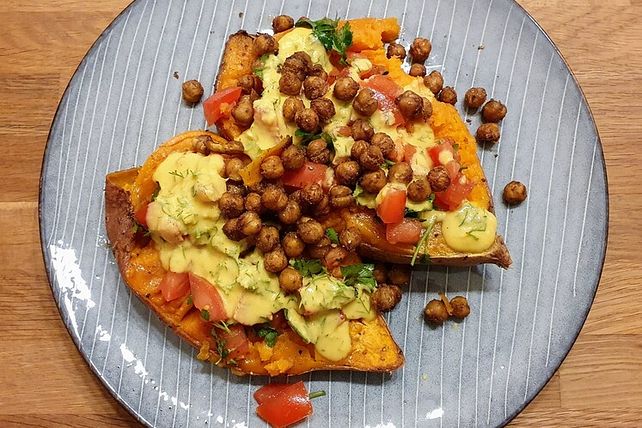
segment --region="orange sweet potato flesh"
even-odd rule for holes
[[[149,183],[157,166],[173,151],[190,151],[193,140],[199,136],[212,134],[205,131],[193,131],[178,135],[157,149],[142,167],[112,173],[107,176],[105,189],[107,234],[120,271],[128,287],[175,332],[199,350],[199,358],[220,364],[215,342],[211,335],[211,324],[203,320],[186,297],[166,303],[158,287],[166,271],[161,265],[159,254],[152,241],[135,232],[134,199],[141,205],[149,202],[153,189],[149,190]],[[350,370],[388,372],[399,368],[404,360],[401,351],[393,339],[383,318],[379,316],[372,321],[349,321],[352,344],[352,350],[347,357],[339,361],[330,361],[315,353],[313,346],[302,342],[298,335],[289,330],[280,335],[274,348],[268,348],[261,342],[251,343],[248,355],[231,368],[237,374],[277,375],[282,374],[294,375],[316,370]]]

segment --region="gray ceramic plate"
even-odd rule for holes
[[[195,360],[195,352],[164,326],[123,284],[105,239],[103,185],[106,173],[140,164],[160,142],[181,131],[204,127],[202,107],[190,108],[180,102],[180,82],[197,77],[206,88],[212,88],[226,37],[241,28],[252,32],[270,27],[271,18],[280,13],[318,17],[398,16],[405,44],[421,33],[434,43],[428,69],[440,69],[461,95],[470,86],[484,86],[491,96],[507,102],[509,113],[503,124],[500,145],[479,150],[490,185],[495,194],[500,233],[506,238],[515,264],[505,272],[493,266],[464,269],[416,269],[409,292],[388,319],[408,362],[393,375],[327,372],[302,376],[312,390],[325,389],[329,396],[315,400],[315,415],[306,423],[312,426],[442,426],[503,425],[517,414],[547,382],[570,349],[587,315],[600,277],[606,245],[608,214],[607,187],[603,154],[590,110],[571,72],[548,37],[517,3],[509,0],[448,1],[324,0],[315,1],[219,0],[160,1],[140,0],[130,5],[97,40],[79,66],[62,99],[51,129],[44,161],[40,202],[41,239],[51,286],[65,324],[83,356],[108,389],[144,424],[163,426],[265,426],[255,415],[252,392],[267,378],[239,377]],[[468,296],[473,312],[465,321],[432,330],[421,319],[422,307],[440,291]],[[504,185],[512,178],[526,183],[529,193],[526,203],[509,210],[498,200]],[[480,119],[474,114],[470,126],[475,129]]]

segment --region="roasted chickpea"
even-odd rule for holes
[[[239,78],[237,85],[242,88],[244,94],[249,95],[254,91],[261,94],[263,88],[261,79],[257,76],[253,74],[248,74]]]
[[[310,206],[313,206],[319,204],[323,198],[324,193],[322,187],[316,183],[305,185],[301,191],[301,198],[304,203]]]
[[[262,162],[260,166],[260,172],[263,177],[267,179],[272,180],[276,179],[280,177],[284,174],[284,168],[280,156],[272,155],[265,158]]]
[[[281,157],[282,162],[285,169],[290,170],[295,170],[300,168],[304,165],[305,161],[305,150],[301,146],[295,145],[290,145],[282,152]]]
[[[311,101],[310,106],[312,110],[314,110],[322,123],[327,123],[334,116],[336,112],[334,104],[330,99],[323,97],[317,98]]]
[[[293,123],[295,122],[295,117],[298,112],[306,108],[301,98],[290,96],[284,101],[282,109],[283,115],[286,122]]]
[[[295,232],[289,232],[285,234],[282,243],[283,249],[288,258],[296,258],[300,256],[303,252],[305,248],[305,244]]]
[[[409,184],[412,180],[413,176],[413,172],[411,166],[406,162],[397,162],[390,167],[388,173],[388,181],[392,183],[396,182],[398,183]]]
[[[423,113],[423,98],[414,92],[409,90],[407,90],[400,95],[396,98],[396,102],[400,112],[406,118],[412,120],[417,119],[421,117]]]
[[[304,57],[298,57],[295,55],[290,55],[284,62],[281,68],[281,74],[288,73],[295,75],[302,83],[305,78],[307,74],[308,70],[308,65]]]
[[[503,119],[507,113],[507,107],[498,100],[492,99],[486,103],[482,109],[482,117],[484,122],[490,122],[497,123]]]
[[[386,267],[382,264],[381,263],[377,263],[374,267],[373,274],[375,279],[377,283],[381,285],[387,282],[387,271]]]
[[[440,72],[434,69],[431,73],[424,77],[424,85],[429,88],[434,95],[436,95],[442,90],[444,82],[443,78]]]
[[[410,282],[411,276],[411,272],[409,268],[405,266],[399,265],[392,265],[388,271],[388,278],[390,283],[401,286],[407,286]]]
[[[327,269],[330,271],[337,267],[339,267],[342,261],[348,256],[348,252],[344,248],[338,247],[334,247],[329,250],[325,256],[323,261]]]
[[[211,139],[211,137],[207,136],[197,136],[192,142],[192,151],[196,153],[200,153],[204,155],[208,155],[210,151],[209,150],[208,146],[206,143],[207,139]]]
[[[245,199],[245,210],[250,211],[260,214],[263,212],[263,207],[261,201],[261,196],[257,193],[252,192],[247,195]]]
[[[450,178],[445,167],[440,165],[435,167],[431,169],[427,177],[430,186],[433,192],[440,192],[446,190],[450,184]]]
[[[281,93],[288,95],[297,95],[301,92],[302,83],[300,79],[294,74],[290,72],[284,71],[281,75],[279,82],[279,88]]]
[[[350,77],[343,77],[336,80],[333,91],[334,96],[339,100],[344,101],[349,101],[353,99],[356,95],[359,89],[359,84],[355,80]]]
[[[261,202],[263,207],[269,210],[277,212],[283,210],[287,204],[288,200],[287,195],[283,189],[277,186],[272,185],[267,187],[266,188],[261,196]]]
[[[237,193],[226,191],[221,196],[218,202],[221,212],[225,218],[234,218],[239,216],[243,213],[244,209],[244,201],[243,196]]]
[[[238,182],[235,182],[231,180],[228,180],[226,184],[226,191],[235,194],[237,194],[243,197],[245,196],[247,192],[247,188],[243,185]]]
[[[272,22],[272,26],[274,33],[278,33],[289,30],[289,29],[294,27],[294,22],[293,18],[287,15],[279,15],[274,18]]]
[[[302,198],[302,190],[300,189],[298,189],[288,195],[289,199],[298,202],[301,207],[303,207],[304,203],[303,199]]]
[[[248,95],[243,95],[239,100],[237,104],[233,108],[231,113],[235,120],[238,124],[244,127],[249,127],[252,123],[254,119],[253,117],[254,113],[253,104]]]
[[[409,52],[413,63],[421,63],[425,62],[429,55],[431,51],[432,46],[430,40],[423,38],[416,38],[411,45]]]
[[[199,81],[195,80],[190,80],[182,83],[182,96],[184,100],[188,103],[194,104],[199,102],[203,96],[204,90],[202,86]]]
[[[506,204],[510,205],[514,205],[518,204],[522,202],[526,199],[527,195],[527,190],[525,185],[518,181],[510,181],[505,187],[503,191],[503,199]]]
[[[253,44],[255,53],[259,56],[264,54],[275,53],[278,49],[278,44],[276,40],[271,35],[265,34],[259,34],[254,40]]]
[[[327,236],[323,236],[316,244],[307,246],[307,251],[309,258],[316,259],[324,259],[325,257],[331,249],[331,241]]]
[[[323,164],[327,164],[331,159],[331,153],[327,146],[327,142],[322,138],[317,139],[309,143],[306,151],[306,155],[311,162]]]
[[[365,174],[361,177],[360,184],[365,191],[369,193],[376,194],[385,186],[387,181],[385,172],[381,168],[376,171],[370,172]]]
[[[316,218],[321,217],[326,215],[329,214],[331,206],[330,205],[330,199],[328,195],[324,194],[320,202],[316,206],[312,207],[313,209],[312,213]]]
[[[457,96],[456,92],[453,87],[447,86],[440,91],[440,92],[438,96],[438,100],[442,102],[454,105],[457,101]]]
[[[424,120],[428,120],[432,114],[433,110],[431,101],[427,98],[423,97],[423,118]]]
[[[278,213],[278,217],[281,223],[286,224],[292,224],[296,223],[301,216],[301,210],[300,206],[298,202],[294,200],[288,200],[288,201],[284,209]]]
[[[452,309],[452,317],[459,319],[466,318],[470,313],[470,308],[466,298],[462,296],[456,296],[450,300],[450,304]]]
[[[480,87],[472,87],[466,91],[464,99],[464,103],[466,107],[470,109],[475,110],[482,106],[486,100],[487,95],[485,89]]]
[[[322,97],[327,91],[327,82],[320,77],[316,76],[309,76],[305,78],[303,83],[304,93],[307,98],[311,100]]]
[[[427,178],[423,176],[414,180],[408,185],[407,192],[408,197],[411,201],[416,202],[423,202],[427,200],[431,193],[431,188]]]
[[[341,185],[334,185],[330,190],[330,204],[334,207],[339,208],[348,207],[354,203],[354,199],[352,191],[349,187]]]
[[[366,151],[369,146],[367,142],[362,140],[358,140],[352,145],[351,150],[351,156],[353,159],[358,161],[361,155]]]
[[[400,301],[402,296],[402,291],[397,285],[388,285],[384,284],[377,287],[377,288],[371,296],[371,301],[378,311],[385,312],[392,310]]]
[[[227,220],[224,224],[222,229],[225,235],[231,240],[235,241],[239,241],[245,237],[238,228],[239,222],[238,218],[232,218]]]
[[[251,192],[262,194],[265,190],[268,185],[265,181],[261,180],[248,185],[247,184],[247,189]]]
[[[362,154],[359,159],[359,163],[362,168],[366,171],[375,171],[381,168],[381,167],[384,162],[384,158],[383,154],[381,150],[378,146],[370,145]]]
[[[416,64],[412,64],[409,71],[409,75],[415,77],[424,77],[426,74],[426,68],[423,64],[415,63]]]
[[[449,317],[445,304],[440,300],[432,299],[426,306],[424,310],[424,314],[426,321],[432,324],[439,325],[443,324]]]
[[[303,51],[298,51],[293,54],[290,57],[298,59],[303,62],[306,68],[306,73],[310,71],[310,70],[314,65],[310,56],[307,52]]]
[[[328,79],[328,75],[321,64],[314,64],[309,68],[308,72],[308,76],[315,76],[320,78],[324,81],[327,82]]]
[[[336,166],[335,171],[335,176],[338,182],[345,185],[350,186],[354,185],[358,178],[360,173],[360,169],[359,164],[355,161],[350,160],[342,163]]]
[[[304,131],[310,133],[314,132],[318,129],[319,125],[319,118],[317,114],[313,109],[309,108],[305,108],[295,113],[295,121],[296,125]]]
[[[256,235],[260,231],[262,226],[261,219],[257,213],[249,211],[246,211],[238,217],[239,221],[238,226],[239,229],[244,235],[249,236]]]
[[[406,55],[406,51],[403,45],[394,42],[389,44],[387,48],[386,53],[387,58],[397,57],[398,58],[403,61],[405,59]]]
[[[347,228],[340,232],[339,237],[339,241],[342,246],[347,250],[352,252],[356,250],[361,244],[361,236],[357,230],[352,228]]]
[[[291,267],[286,267],[279,275],[279,282],[280,288],[287,292],[295,292],[302,287],[302,275],[295,269]]]
[[[372,90],[368,88],[365,88],[360,90],[354,99],[352,104],[355,110],[358,113],[364,116],[371,116],[377,110],[378,106],[378,102],[375,98]]]
[[[297,226],[297,232],[302,241],[308,244],[315,244],[319,242],[324,235],[324,229],[322,225],[318,222],[310,218],[306,218],[301,220]]]
[[[500,129],[497,123],[490,122],[480,125],[476,132],[476,138],[479,142],[488,143],[495,143],[499,140],[500,136]]]
[[[369,143],[374,134],[374,130],[372,126],[366,121],[361,119],[356,119],[351,126],[351,131],[352,137],[355,141],[359,140],[363,140]]]
[[[282,248],[278,247],[270,252],[264,254],[264,265],[265,269],[269,272],[276,273],[280,272],[285,269],[288,265],[288,260]]]
[[[256,243],[256,247],[264,253],[271,251],[278,245],[280,241],[279,236],[279,230],[273,226],[263,225],[260,230],[257,237]]]
[[[395,144],[391,137],[388,134],[381,132],[374,134],[371,140],[371,144],[379,148],[386,159],[390,159],[395,153]]]
[[[231,180],[240,182],[243,178],[240,176],[240,172],[244,167],[244,163],[241,159],[237,158],[229,158],[225,163],[225,176]]]

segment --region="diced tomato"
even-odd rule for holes
[[[444,156],[449,159],[452,155],[453,160],[459,160],[459,156],[455,151],[452,144],[450,140],[443,140],[436,145],[428,149],[428,153],[432,160],[435,165],[442,165],[440,158],[440,154],[445,151],[450,152],[450,156]]]
[[[359,77],[362,79],[367,79],[373,76],[378,75],[383,75],[387,70],[384,66],[378,65],[373,65],[370,69],[363,71],[359,73]]]
[[[256,401],[261,404],[279,394],[285,389],[291,386],[291,384],[273,383],[269,383],[256,390],[253,396]]]
[[[386,240],[392,244],[416,244],[420,239],[422,231],[421,223],[414,219],[404,218],[402,222],[389,224],[386,225]]]
[[[412,158],[416,152],[416,147],[410,144],[405,144],[404,147],[404,156],[403,160],[408,163],[410,163],[412,159]]]
[[[450,211],[457,209],[461,203],[468,195],[474,186],[473,182],[467,180],[462,184],[460,179],[464,176],[460,174],[453,180],[451,180],[450,186],[444,191],[435,193],[435,202],[438,207]]]
[[[246,335],[244,326],[236,324],[228,326],[229,332],[221,329],[216,329],[217,338],[225,342],[225,348],[229,351],[228,358],[232,359],[245,356],[249,351],[249,341]]]
[[[226,320],[228,318],[221,298],[215,286],[213,285],[203,278],[192,273],[189,273],[189,282],[194,305],[198,310],[207,310],[209,315],[209,321],[217,322]]]
[[[329,85],[331,85],[339,78],[348,76],[349,72],[349,68],[347,67],[338,68],[334,66],[328,75],[328,77],[327,81]]]
[[[163,278],[159,286],[161,292],[164,299],[168,302],[184,296],[190,291],[190,285],[188,273],[177,273],[168,271]]]
[[[313,408],[304,384],[302,381],[286,386],[275,394],[271,393],[276,391],[277,387],[270,387],[265,395],[259,392],[262,388],[257,391],[259,396],[263,396],[263,400],[259,405],[256,413],[273,427],[278,428],[286,427],[302,420],[309,416],[313,413]]]
[[[390,223],[398,223],[403,220],[406,201],[406,193],[404,190],[392,189],[387,192],[387,193],[380,204],[376,208],[378,215],[383,222],[387,224]]]
[[[402,92],[402,88],[389,77],[387,76],[377,74],[373,76],[362,84],[367,87],[376,91],[393,100]]]
[[[451,180],[455,179],[459,173],[461,167],[459,163],[457,161],[453,160],[453,161],[448,162],[445,166],[447,173]]]
[[[210,126],[217,122],[223,114],[224,106],[222,105],[233,105],[240,97],[243,90],[239,87],[232,87],[217,92],[208,98],[203,103],[203,108],[205,117],[208,124]]]
[[[282,177],[282,181],[284,185],[298,188],[302,188],[309,184],[315,183],[322,184],[326,177],[327,166],[320,164],[307,161],[302,168],[295,170],[286,171]]]
[[[134,214],[135,219],[138,223],[146,228],[148,227],[146,218],[149,205],[150,204],[145,204],[137,210]]]

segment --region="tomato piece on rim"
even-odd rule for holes
[[[207,310],[209,315],[208,320],[215,322],[227,320],[228,316],[227,315],[221,298],[217,288],[205,279],[192,273],[189,273],[189,282],[194,305],[198,309],[202,311]]]
[[[459,174],[451,183],[445,191],[435,193],[435,204],[439,207],[451,211],[457,209],[461,203],[470,193],[475,184],[469,180],[467,180],[463,183],[461,183],[463,175]]]
[[[386,240],[392,244],[415,244],[420,241],[422,230],[421,223],[417,220],[408,218],[404,218],[402,222],[398,223],[386,224]]]
[[[177,273],[169,271],[164,275],[159,286],[161,292],[164,299],[168,302],[184,296],[190,291],[190,285],[188,273]]]
[[[296,170],[292,170],[286,171],[282,177],[282,181],[285,186],[300,188],[302,188],[309,184],[316,183],[321,185],[325,181],[327,168],[326,165],[306,161],[303,167]]]
[[[147,212],[148,210],[149,204],[146,204],[142,206],[134,213],[134,217],[137,222],[138,223],[146,228],[148,228],[146,216],[147,216]]]
[[[210,126],[217,122],[223,114],[222,104],[230,105],[236,102],[240,97],[243,90],[239,87],[232,87],[217,92],[208,98],[203,103],[203,107],[204,115],[209,126]]]
[[[381,220],[385,223],[398,223],[402,221],[404,217],[405,206],[406,202],[406,193],[404,190],[390,189],[385,195],[381,203],[377,205],[376,211]]]
[[[313,412],[312,404],[308,396],[308,393],[302,381],[288,385],[274,395],[268,396],[264,401],[260,403],[257,409],[257,415],[267,422],[273,427],[278,428],[286,427],[302,420],[311,415]]]

